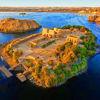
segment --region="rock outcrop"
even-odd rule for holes
[[[89,16],[88,19],[89,22],[95,22],[100,24],[100,16]]]
[[[100,24],[100,16],[96,18],[95,22]]]
[[[39,25],[36,21],[32,20],[23,20],[12,18],[7,18],[0,21],[0,32],[7,33],[11,33],[24,32],[31,31],[41,27],[41,25]]]
[[[88,19],[89,22],[95,22],[96,16],[89,16]]]

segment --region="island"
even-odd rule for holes
[[[96,42],[96,38],[93,34],[92,31],[87,28],[83,26],[76,25],[70,26],[72,25],[68,25],[60,28],[55,28],[51,29],[43,28],[42,32],[41,33],[33,34],[23,38],[18,38],[10,41],[10,42],[2,44],[0,48],[0,54],[2,57],[10,66],[9,70],[16,74],[17,78],[23,82],[26,80],[28,80],[34,84],[47,88],[58,86],[64,83],[69,79],[77,75],[81,74],[87,70],[87,62],[89,58],[90,57],[96,54],[96,48],[98,45]]]
[[[21,12],[21,13],[18,14],[20,15],[26,15],[26,13],[25,12]]]
[[[30,31],[34,30],[41,27],[41,25],[39,25],[36,21],[32,20],[24,20],[12,18],[7,18],[0,21],[0,32],[7,33],[18,33]]]

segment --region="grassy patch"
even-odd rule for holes
[[[51,40],[53,41],[50,41],[47,43],[43,45],[42,44],[42,48],[45,48],[55,42],[55,40]]]

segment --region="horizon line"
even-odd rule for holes
[[[45,7],[43,8],[50,7],[100,7],[100,6],[34,6],[35,7]],[[29,7],[27,8],[34,7],[32,6],[0,6],[1,7],[15,7],[13,8],[20,7]]]

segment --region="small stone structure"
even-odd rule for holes
[[[45,37],[43,35],[42,37],[34,39],[35,40],[30,41],[30,47],[37,47],[37,42],[39,42],[45,39]]]
[[[79,41],[80,37],[78,36],[71,35],[67,36],[67,39],[65,39],[69,42],[72,42],[74,44],[72,45],[77,45]]]
[[[37,46],[38,45],[34,42],[30,41],[30,47],[32,48]]]
[[[22,82],[26,81],[26,78],[24,74],[20,73],[18,73],[17,76],[18,79]]]

